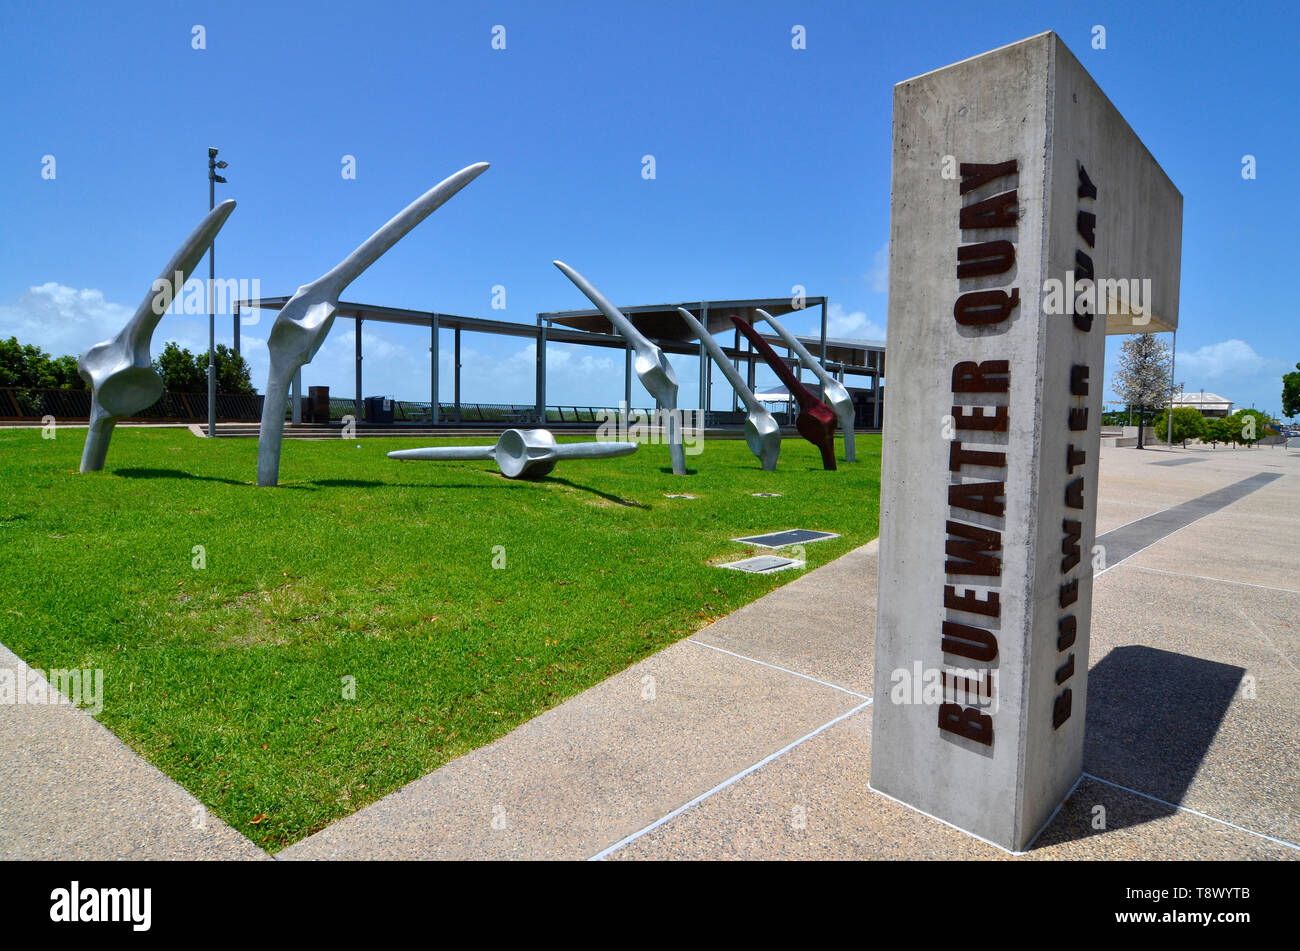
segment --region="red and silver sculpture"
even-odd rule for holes
[[[641,383],[654,398],[660,410],[668,410],[662,414],[674,475],[686,475],[685,454],[682,440],[680,415],[676,410],[678,383],[671,365],[662,350],[641,334],[627,317],[615,307],[580,274],[563,262],[556,260],[554,264],[590,299],[620,334],[629,340],[635,352],[634,367]]]
[[[803,366],[812,371],[822,383],[822,398],[836,416],[844,436],[846,462],[856,462],[854,429],[856,416],[852,400],[843,384],[833,378],[813,357],[804,345],[769,313],[759,308],[757,312],[793,351]]]
[[[258,456],[258,485],[273,486],[278,483],[278,472],[289,387],[297,371],[314,357],[332,325],[340,296],[344,289],[381,256],[425,218],[490,166],[484,162],[466,167],[432,188],[401,211],[333,269],[312,283],[302,286],[277,315],[268,339],[270,365],[259,435]]]
[[[792,398],[798,402],[800,410],[796,418],[796,428],[803,437],[819,448],[825,470],[835,470],[834,437],[836,422],[835,414],[798,380],[785,363],[749,323],[732,314],[730,319],[741,332],[745,335],[787,388]]]
[[[689,328],[699,339],[746,407],[745,439],[751,452],[759,459],[762,470],[775,471],[781,447],[781,438],[779,425],[764,406],[759,402],[713,338],[694,316],[684,308],[678,307],[678,312]]]
[[[539,479],[548,474],[560,459],[577,459],[610,458],[631,454],[637,450],[639,444],[632,442],[592,442],[557,444],[552,433],[545,429],[523,430],[512,429],[504,431],[494,446],[450,447],[433,447],[387,452],[389,458],[401,460],[494,460],[505,478]]]
[[[204,255],[236,205],[235,200],[226,200],[206,215],[170,260],[131,319],[114,338],[94,345],[81,356],[78,362],[78,372],[91,388],[91,407],[87,435],[80,467],[81,472],[102,471],[115,423],[148,408],[164,393],[164,382],[152,367],[150,352],[151,337],[163,315],[180,293],[187,277]]]

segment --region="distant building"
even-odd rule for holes
[[[1177,397],[1173,401],[1174,408],[1190,407],[1199,410],[1206,418],[1221,418],[1229,416],[1232,412],[1233,402],[1217,394],[1210,392],[1186,392]]]

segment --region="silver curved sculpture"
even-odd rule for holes
[[[490,166],[484,162],[466,167],[438,184],[411,203],[378,230],[351,254],[330,271],[312,283],[301,286],[291,300],[279,311],[268,338],[270,365],[259,435],[258,454],[258,484],[264,487],[277,485],[284,425],[284,410],[291,381],[300,368],[314,357],[332,325],[340,296],[344,289],[390,248],[430,214]]]
[[[792,349],[802,364],[817,376],[822,385],[822,398],[835,414],[844,437],[846,462],[856,461],[854,429],[855,413],[851,398],[843,385],[832,377],[815,359],[802,343],[767,312],[756,308],[756,313],[770,324],[786,345]]]
[[[115,337],[92,346],[78,359],[78,372],[92,390],[89,423],[80,469],[82,473],[102,470],[115,424],[121,419],[131,416],[155,403],[164,392],[164,382],[152,367],[150,354],[151,336],[166,310],[182,291],[185,280],[207,251],[236,205],[235,200],[226,200],[209,212],[175,253],[133,316]]]
[[[768,410],[758,401],[714,339],[692,314],[679,306],[678,312],[691,330],[701,341],[712,358],[747,408],[748,413],[745,425],[745,436],[748,447],[759,460],[763,470],[775,471],[781,447],[781,436],[779,426]]]
[[[401,460],[494,460],[505,478],[538,479],[548,474],[560,459],[579,459],[610,458],[632,454],[638,449],[638,444],[631,442],[588,442],[572,444],[557,444],[552,433],[545,429],[523,430],[512,429],[504,431],[494,446],[453,447],[435,447],[393,451],[386,454],[390,458]]]
[[[686,475],[685,456],[682,440],[680,415],[676,412],[678,383],[671,365],[662,350],[641,334],[627,317],[615,307],[580,274],[563,262],[556,259],[554,264],[589,298],[619,332],[630,341],[635,351],[634,366],[638,377],[645,389],[654,397],[659,408],[667,410],[665,426],[674,475]]]

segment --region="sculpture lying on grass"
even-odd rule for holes
[[[701,341],[712,358],[747,408],[747,416],[745,426],[745,438],[750,451],[760,460],[761,469],[775,471],[781,447],[781,438],[779,426],[768,410],[760,403],[741,378],[738,372],[710,334],[688,310],[678,307],[678,312],[691,330]]]
[[[832,411],[798,380],[786,364],[749,323],[732,314],[730,319],[740,331],[744,334],[786,387],[791,397],[798,402],[800,410],[796,419],[796,428],[803,437],[819,448],[825,470],[837,469],[834,451],[834,435],[836,418]]]
[[[301,286],[291,300],[279,311],[268,339],[270,365],[259,435],[258,454],[258,484],[264,487],[278,484],[278,473],[289,386],[297,371],[315,356],[332,325],[341,292],[376,260],[436,209],[489,167],[487,163],[477,163],[461,170],[435,186],[396,215],[332,270],[310,284]]]
[[[87,435],[80,467],[81,472],[102,471],[115,423],[152,406],[164,393],[164,382],[152,367],[150,352],[151,337],[164,313],[180,293],[187,277],[207,251],[236,205],[235,200],[226,200],[209,212],[179,248],[130,320],[114,338],[94,345],[81,356],[78,362],[78,372],[91,388],[91,407]]]
[[[794,352],[804,367],[812,371],[822,383],[822,398],[835,414],[844,437],[846,462],[856,462],[854,427],[856,416],[852,400],[843,384],[833,378],[813,357],[804,345],[771,315],[759,308],[756,313],[767,321],[781,338]]]
[[[513,429],[503,432],[495,446],[449,447],[432,447],[388,452],[387,457],[400,460],[494,460],[506,478],[539,479],[551,472],[560,459],[582,459],[609,458],[631,454],[637,450],[639,444],[631,442],[590,442],[571,444],[557,444],[552,433],[545,429],[524,430]]]
[[[615,307],[580,274],[563,262],[556,260],[554,264],[591,300],[620,334],[629,340],[635,350],[634,367],[641,383],[654,398],[665,422],[673,474],[686,475],[684,446],[682,440],[680,415],[677,411],[678,383],[671,365],[662,350],[641,334],[627,317]]]

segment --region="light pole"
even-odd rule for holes
[[[1169,407],[1167,415],[1167,436],[1166,443],[1172,449],[1172,424],[1174,408],[1174,377],[1176,362],[1176,329],[1172,336],[1171,356],[1170,379],[1170,398]]]
[[[209,316],[209,344],[207,373],[208,393],[208,436],[211,438],[216,436],[216,379],[215,356],[215,309],[214,292],[215,270],[215,240],[209,248],[209,279],[207,293]],[[215,206],[215,183],[225,184],[227,179],[217,174],[217,169],[223,169],[228,166],[228,162],[215,160],[219,149],[208,147],[209,160],[208,165],[209,195],[210,212]]]

